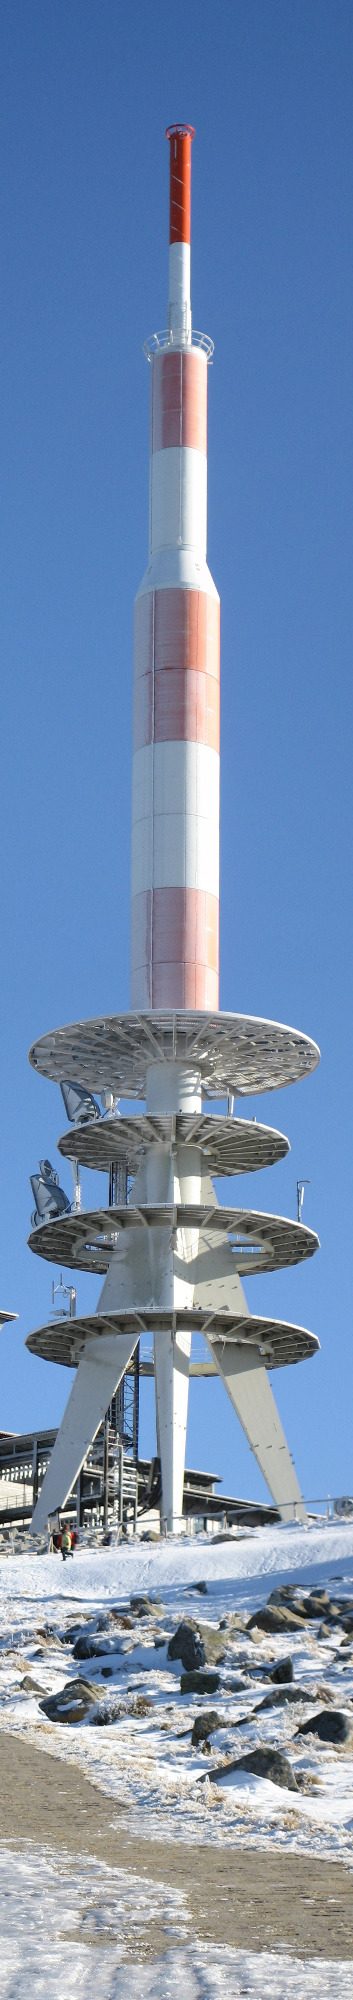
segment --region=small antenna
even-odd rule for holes
[[[298,1223],[301,1223],[305,1191],[306,1186],[311,1184],[309,1179],[297,1180],[297,1219]]]
[[[76,1287],[65,1285],[63,1281],[63,1275],[61,1271],[58,1283],[52,1282],[52,1303],[54,1316],[60,1318],[66,1317],[71,1319],[76,1317]],[[57,1305],[55,1303],[56,1297],[62,1302]]]

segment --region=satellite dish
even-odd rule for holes
[[[78,1084],[65,1081],[60,1083],[60,1087],[67,1116],[70,1122],[78,1127],[83,1126],[99,1119],[101,1115],[99,1106],[95,1097]]]
[[[35,1209],[31,1217],[32,1227],[38,1227],[43,1223],[65,1213],[71,1212],[71,1206],[67,1196],[59,1184],[58,1177],[48,1160],[39,1162],[39,1172],[30,1177],[30,1183],[35,1203]]]
[[[52,1166],[50,1161],[46,1159],[39,1161],[39,1172],[41,1177],[49,1184],[55,1187],[59,1187],[59,1176]]]

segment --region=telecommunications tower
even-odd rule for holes
[[[59,1152],[109,1176],[109,1197],[98,1210],[58,1206],[31,1232],[30,1248],[62,1267],[105,1274],[96,1312],[54,1321],[29,1336],[28,1347],[37,1355],[76,1367],[76,1375],[32,1521],[35,1531],[65,1502],[91,1443],[144,1332],[153,1337],[157,1443],[161,1466],[163,1526],[177,1533],[182,1514],[189,1379],[193,1333],[201,1333],[283,1519],[304,1518],[303,1501],[267,1372],[313,1354],[319,1342],[303,1328],[251,1313],[242,1288],[244,1275],[270,1272],[312,1256],[319,1239],[299,1221],[218,1204],[213,1179],[268,1167],[285,1156],[289,1145],[283,1134],[233,1113],[233,1100],[289,1084],[311,1072],[318,1060],[318,1047],[303,1034],[269,1021],[219,1012],[219,597],[206,561],[207,491],[207,385],[213,342],[192,327],[190,292],[190,211],[192,127],[170,127],[170,225],[168,326],[145,343],[151,370],[152,402],[148,565],[136,599],[132,840],[132,940],[131,1013],[76,1023],[43,1036],[31,1049],[32,1066],[87,1104],[75,1128],[59,1141]],[[145,1109],[119,1116],[117,1099],[143,1102]],[[100,1113],[93,1092],[103,1093],[104,1113]]]

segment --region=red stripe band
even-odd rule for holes
[[[169,1006],[217,1010],[219,1002],[219,899],[203,891],[172,888],[162,888],[143,892],[134,898],[132,904],[132,1007]]]
[[[220,731],[219,602],[203,593],[174,588],[148,592],[136,601],[135,614],[134,750],[154,741],[195,741],[219,751]]]
[[[170,242],[179,241],[190,242],[191,228],[191,147],[194,131],[192,127],[169,127],[166,134],[170,144]]]
[[[175,446],[189,446],[207,454],[207,361],[202,352],[191,349],[187,351],[171,351],[154,357],[152,369],[152,452]]]

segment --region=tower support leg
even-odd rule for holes
[[[183,1509],[183,1496],[187,1423],[191,1334],[185,1331],[176,1336],[172,1332],[156,1336],[154,1344],[155,1387],[157,1412],[157,1431],[159,1442],[162,1488],[161,1525],[172,1533],[180,1532]]]
[[[136,1333],[117,1337],[114,1332],[95,1337],[87,1344],[79,1364],[69,1399],[57,1436],[38,1500],[33,1513],[31,1527],[33,1533],[41,1532],[45,1529],[49,1516],[62,1508],[76,1480],[89,1448],[100,1426],[112,1397],[116,1390],[136,1345]]]
[[[267,1373],[258,1350],[245,1344],[209,1342],[212,1357],[281,1516],[284,1521],[306,1521],[306,1513],[292,1458],[288,1447]]]

